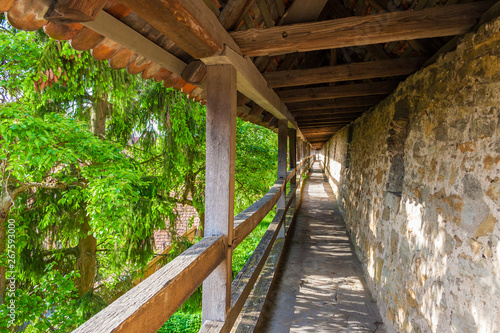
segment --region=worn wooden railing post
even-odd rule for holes
[[[231,245],[233,237],[234,209],[235,158],[236,134],[236,106],[237,102],[236,77],[236,70],[230,65],[215,65],[207,67],[207,100],[206,133],[206,176],[205,199],[205,237],[217,235],[226,235],[228,242],[225,259],[203,283],[202,321],[215,321],[224,322],[231,303],[232,257]]]
[[[288,127],[287,120],[278,120],[278,162],[277,179],[280,181],[285,181],[287,174],[287,143]],[[277,203],[277,209],[285,209],[286,203],[286,192],[284,190]],[[284,238],[285,234],[284,226],[282,225],[278,234],[278,238]]]
[[[296,140],[297,136],[297,132],[296,129],[291,128],[288,130],[289,144],[289,153],[290,169],[294,169],[297,165],[297,144]],[[296,181],[296,177],[294,177],[290,180],[291,185],[295,185]]]
[[[289,146],[289,161],[290,167],[289,167],[291,170],[296,168],[297,164],[297,133],[296,129],[290,128],[289,130],[288,128]],[[296,194],[297,192],[297,188],[296,190],[297,182],[297,178],[298,170],[295,175],[291,178],[290,183],[290,187],[295,189],[294,190]],[[291,207],[296,207],[297,200],[297,196],[294,196],[291,203]],[[288,229],[288,224],[287,227]]]

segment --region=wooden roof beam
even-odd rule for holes
[[[319,115],[313,115],[309,116],[309,115],[297,117],[297,121],[300,125],[301,124],[309,122],[322,122],[334,120],[348,120],[348,119],[352,120],[357,118],[363,111],[359,112],[355,112],[347,114],[341,114]]]
[[[147,21],[177,45],[195,58],[202,60],[206,65],[225,64],[231,64],[237,71],[237,87],[240,92],[251,99],[279,119],[286,119],[290,127],[297,128],[297,124],[283,103],[273,90],[267,87],[267,83],[261,74],[250,59],[242,56],[238,46],[220,23],[217,17],[205,4],[202,0],[120,0],[127,6]]]
[[[340,98],[329,100],[312,101],[308,102],[292,103],[287,104],[288,108],[292,114],[298,113],[302,111],[307,111],[312,110],[316,111],[321,110],[329,110],[345,108],[364,107],[370,107],[376,105],[386,97],[383,95],[377,95],[375,96],[367,96],[347,98]]]
[[[365,107],[356,107],[354,108],[349,108],[329,109],[311,110],[301,111],[294,113],[293,114],[297,122],[300,119],[298,118],[305,117],[320,116],[339,115],[358,114],[363,112],[367,110],[369,108]]]
[[[298,102],[317,100],[324,100],[337,98],[350,97],[376,95],[387,95],[394,91],[394,90],[400,82],[388,81],[372,83],[365,83],[323,87],[311,88],[292,89],[280,91],[278,93],[281,98],[285,103]]]
[[[124,4],[135,12],[171,40],[178,46],[197,59],[213,56],[221,52],[226,44],[235,50],[239,51],[237,46],[224,28],[218,21],[217,17],[205,4],[202,0],[172,0],[168,1],[160,0],[119,0]]]
[[[415,11],[406,11],[358,17],[351,17],[328,21],[281,26],[264,29],[252,29],[230,33],[234,40],[240,47],[242,52],[248,56],[257,56],[309,51],[375,44],[395,41],[450,36],[465,33],[476,23],[476,19],[496,2],[494,1],[481,1],[471,3],[431,8]]]
[[[311,128],[303,129],[303,134],[306,136],[323,134],[332,133],[337,131],[343,127],[343,125],[340,125],[336,126],[327,126],[315,128]]]
[[[228,1],[220,13],[218,18],[222,25],[226,30],[233,30],[238,23],[242,20],[244,15],[247,13],[254,1],[255,0],[231,0],[233,1]]]
[[[353,121],[351,120],[346,120],[344,121],[336,121],[317,123],[309,123],[301,124],[301,129],[311,129],[318,128],[324,126],[330,126],[339,125],[343,126],[347,125]]]
[[[346,81],[405,75],[411,74],[420,69],[426,59],[422,58],[411,58],[409,59],[394,59],[356,63],[342,65],[321,67],[308,69],[283,71],[264,73],[264,76],[267,80],[268,86],[272,88],[297,86]]]

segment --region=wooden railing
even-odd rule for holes
[[[213,236],[204,238],[166,265],[157,271],[79,327],[73,332],[156,332],[202,283],[220,263],[224,260],[227,247],[227,236]],[[295,169],[289,171],[285,180],[276,182],[264,197],[253,204],[244,211],[236,216],[234,220],[234,228],[233,249],[244,240],[273,208],[291,180],[298,175],[295,185],[291,186],[286,198],[286,204],[285,209],[278,209],[272,222],[251,257],[232,283],[231,308],[224,322],[206,321],[200,332],[228,332],[234,324],[261,271],[282,226],[285,222],[286,215],[293,202],[300,202],[296,199],[297,189],[302,187],[302,174],[309,169],[314,156],[309,156],[301,161]],[[297,210],[293,207],[293,217]]]

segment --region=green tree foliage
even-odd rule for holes
[[[0,141],[1,183],[0,234],[5,234],[5,222],[8,217],[16,219],[18,288],[16,297],[21,313],[16,324],[30,323],[30,330],[34,332],[70,330],[127,290],[139,267],[153,257],[152,232],[168,225],[175,237],[179,205],[195,207],[203,223],[204,209],[205,166],[205,108],[180,92],[120,71],[110,69],[105,62],[95,61],[88,52],[77,52],[67,43],[48,39],[42,32],[29,33],[13,30],[1,18],[0,25]],[[268,130],[239,120],[237,132],[236,188],[235,209],[239,212],[261,197],[276,179],[276,135]],[[96,107],[104,110],[103,134],[99,139],[89,131],[90,118]],[[93,259],[90,265],[82,265],[82,242],[90,234],[95,242],[88,257]],[[190,313],[197,312],[200,296],[198,292],[185,310]],[[91,281],[85,289],[78,285],[78,280]],[[173,237],[181,249],[184,241]],[[0,315],[0,326],[7,318]],[[4,252],[1,264],[6,265]],[[0,313],[6,315],[5,305]]]

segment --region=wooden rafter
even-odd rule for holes
[[[181,48],[197,59],[213,56],[221,52],[225,43],[237,51],[238,48],[222,26],[218,22],[217,18],[201,0],[172,0],[167,2],[163,0],[150,0],[146,1],[136,0],[120,0],[123,3],[147,21]]]
[[[346,108],[330,109],[308,110],[301,111],[293,113],[295,118],[298,123],[300,118],[308,117],[308,118],[316,116],[340,115],[353,114],[358,114],[363,112],[368,109],[365,107],[357,107],[353,108]]]
[[[332,100],[312,101],[297,103],[287,103],[288,108],[292,114],[298,113],[302,111],[316,110],[330,110],[340,108],[365,107],[373,106],[379,103],[386,96],[381,95],[377,96],[369,96],[349,98],[340,98]]]
[[[267,87],[264,79],[250,59],[242,57],[238,46],[220,23],[214,13],[204,4],[203,0],[151,0],[147,1],[135,0],[122,0],[122,2],[142,17],[176,44],[195,58],[200,59],[208,65],[230,64],[236,68],[238,76],[238,90],[279,119],[287,119],[290,127],[297,127],[293,117],[273,90]]]
[[[237,24],[242,20],[244,15],[247,13],[249,8],[253,4],[254,0],[235,0],[229,1],[227,3],[221,12],[218,18],[222,25],[226,30],[233,30],[236,24]]]
[[[386,95],[392,92],[400,82],[389,81],[384,82],[352,84],[348,85],[311,88],[291,89],[278,92],[279,95],[284,103],[295,102],[300,102],[316,100],[323,100],[337,98],[362,96],[377,95]]]
[[[286,87],[345,81],[370,79],[374,78],[407,75],[417,71],[427,59],[419,58],[411,58],[409,59],[393,59],[349,64],[333,66],[328,66],[309,69],[273,72],[265,73],[264,76],[268,82],[268,86],[273,88],[282,87]]]
[[[465,33],[475,24],[478,17],[495,3],[491,1],[481,1],[472,3],[442,7],[430,8],[417,11],[406,11],[358,17],[353,17],[321,22],[307,23],[264,29],[252,29],[234,32],[231,35],[246,56],[257,56],[328,49],[374,44],[396,41],[426,38],[449,36]]]

